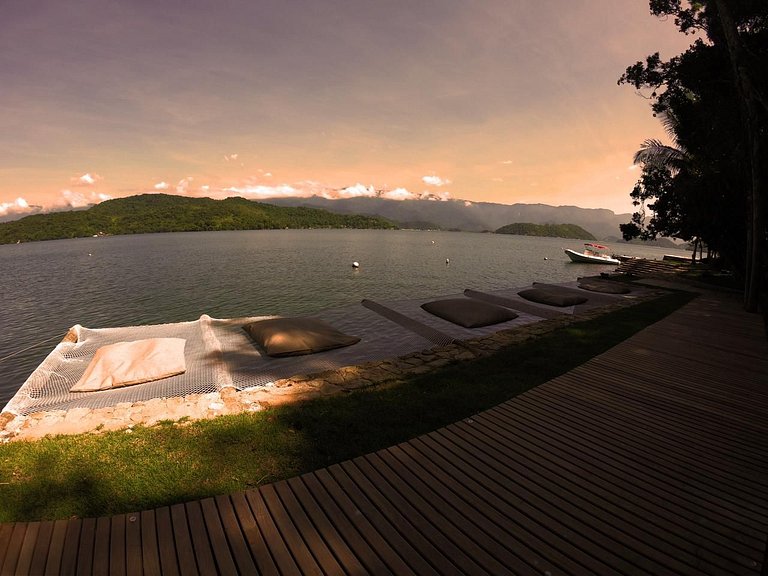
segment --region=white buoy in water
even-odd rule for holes
[[[548,257],[544,257],[544,260],[548,260]]]
[[[352,267],[355,268],[359,268],[359,263],[356,261],[355,260],[352,264]]]
[[[450,262],[449,258],[446,258],[446,264],[449,264]]]

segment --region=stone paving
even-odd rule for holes
[[[613,304],[574,315],[567,314],[470,340],[458,342],[383,361],[374,361],[326,372],[295,376],[275,382],[263,387],[239,391],[231,387],[212,393],[154,399],[96,409],[78,408],[33,413],[26,416],[16,415],[6,412],[0,413],[0,443],[15,440],[36,440],[47,435],[93,433],[124,429],[129,432],[136,425],[151,426],[161,422],[173,421],[181,424],[194,420],[214,418],[223,415],[264,410],[270,407],[395,382],[411,376],[438,370],[452,363],[489,356],[504,347],[524,342],[567,325],[592,319],[600,315],[656,297],[661,293],[656,291],[631,299],[620,299]]]

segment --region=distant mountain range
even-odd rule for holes
[[[394,224],[380,217],[333,213],[326,210],[301,207],[280,207],[236,197],[220,200],[159,194],[145,194],[107,201],[83,210],[30,215],[15,221],[0,223],[0,244],[94,236],[165,232],[305,228],[395,228]]]
[[[552,206],[541,204],[504,204],[458,200],[390,200],[377,197],[360,197],[334,200],[318,197],[272,198],[263,203],[236,197],[220,200],[160,194],[146,194],[107,201],[84,210],[31,215],[15,221],[0,223],[0,243],[89,236],[100,234],[123,234],[172,231],[326,227],[343,228],[372,228],[391,227],[393,223],[405,228],[475,231],[494,231],[512,224],[573,225],[584,229],[573,237],[582,237],[584,232],[606,242],[621,242],[620,224],[630,221],[630,214],[618,214],[606,209],[588,209],[571,206]],[[667,238],[651,243],[667,247],[677,246]]]
[[[418,228],[430,227],[449,230],[492,231],[512,223],[557,224],[574,224],[583,228],[599,239],[613,239],[620,238],[619,224],[630,222],[631,214],[618,214],[606,209],[588,209],[571,206],[551,206],[543,204],[504,204],[458,200],[439,201],[423,200],[393,200],[371,197],[361,197],[332,200],[316,196],[308,198],[274,198],[267,201],[275,205],[296,207],[301,206],[319,208],[338,213],[371,215],[380,216],[393,221],[404,227],[408,227],[408,223],[417,223]]]

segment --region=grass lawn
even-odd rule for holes
[[[0,446],[0,522],[98,516],[137,511],[214,495],[239,491],[283,479],[389,446],[469,416],[500,403],[577,366],[674,311],[693,297],[687,293],[675,293],[560,329],[522,344],[509,347],[486,359],[456,363],[436,372],[349,394],[251,413],[177,425],[167,424],[112,433],[47,438],[36,442],[15,442]]]

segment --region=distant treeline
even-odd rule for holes
[[[590,240],[597,240],[593,235],[579,226],[574,224],[544,224],[522,223],[513,223],[497,229],[495,233],[530,236],[551,237]]]
[[[392,229],[398,226],[382,217],[335,214],[321,209],[298,207],[293,208],[281,207],[234,197],[221,200],[175,196],[163,194],[146,194],[106,201],[86,210],[31,215],[18,220],[0,224],[0,244],[104,235],[115,235],[166,232],[309,228]]]

